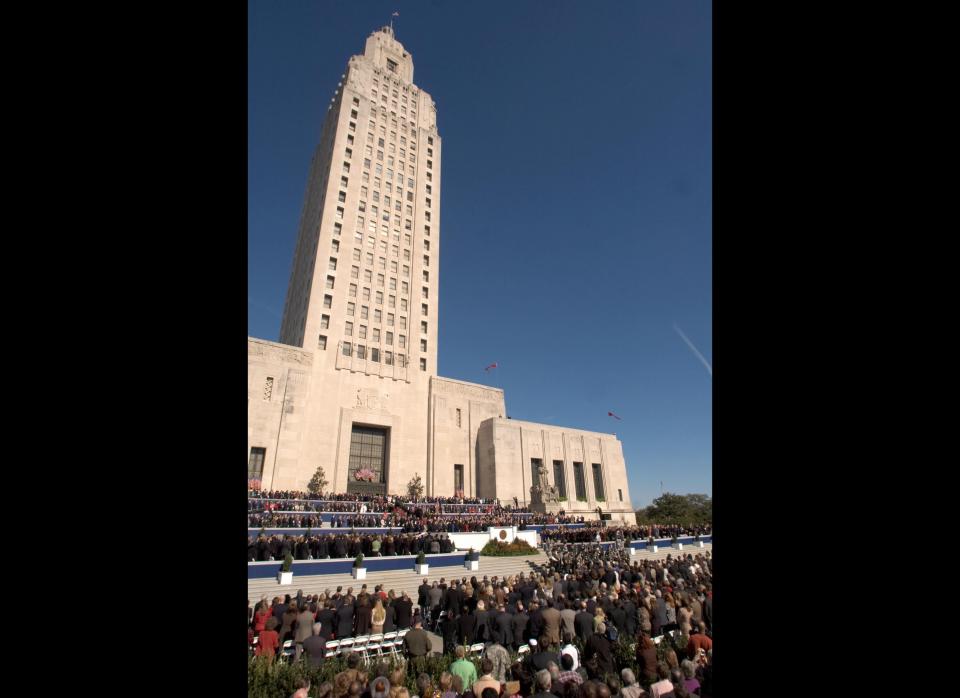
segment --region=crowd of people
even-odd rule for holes
[[[455,550],[453,543],[446,535],[434,534],[321,534],[308,536],[272,535],[248,536],[248,562],[278,560],[284,560],[289,552],[295,560],[339,558],[355,558],[362,553],[365,557],[390,556],[449,553]]]
[[[471,513],[459,514],[443,514],[431,513],[418,508],[408,509],[398,506],[389,512],[336,513],[323,509],[324,513],[333,513],[330,519],[330,526],[334,528],[387,527],[402,528],[404,532],[424,531],[429,532],[467,532],[484,531],[491,526],[517,526],[523,529],[532,525],[545,525],[583,523],[584,517],[569,516],[564,513],[554,514],[539,514],[520,513],[510,510],[500,510],[486,514]],[[248,513],[248,528],[264,527],[279,528],[320,528],[323,522],[319,512],[302,513],[298,510],[261,510]]]
[[[656,539],[685,536],[712,535],[712,527],[708,525],[669,525],[606,527],[600,522],[592,522],[582,528],[545,529],[540,532],[541,542],[546,543],[558,542],[567,543],[582,543],[615,541],[646,540],[651,536]]]
[[[253,609],[248,604],[249,638],[260,637],[256,653],[271,657],[287,638],[315,665],[322,663],[326,640],[412,628],[403,640],[403,651],[409,661],[439,650],[454,657],[435,688],[427,674],[416,679],[420,698],[618,698],[712,696],[712,554],[668,556],[665,560],[631,560],[624,549],[602,549],[599,544],[557,543],[546,562],[526,575],[426,581],[418,588],[416,602],[405,593],[397,595],[378,586],[370,594],[365,584],[355,596],[352,588],[311,596],[262,599]],[[390,686],[403,687],[405,676],[391,676],[377,666],[371,675],[360,671],[359,658],[350,654],[347,671],[353,670],[349,683],[338,675],[332,685],[332,698],[351,696],[355,680],[374,697],[385,689],[395,698],[409,698],[408,692],[394,694]],[[464,656],[464,646],[485,643],[480,675]],[[635,648],[631,667],[621,666],[614,649],[621,638]],[[442,636],[442,647],[434,647],[423,626],[433,627]],[[513,662],[511,653],[526,644],[530,651]],[[654,637],[668,642],[658,650]]]

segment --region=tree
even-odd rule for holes
[[[320,466],[314,474],[307,487],[307,488],[311,495],[320,496],[329,483],[326,479],[322,466]]]
[[[407,494],[412,498],[418,499],[422,497],[424,492],[424,487],[420,475],[416,474],[409,482],[407,486]]]
[[[636,511],[637,523],[689,524],[695,524],[712,523],[712,499],[706,494],[690,494],[682,495],[670,493],[665,493],[654,500],[652,504],[644,509]]]

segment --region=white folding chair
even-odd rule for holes
[[[287,659],[285,660],[290,661],[290,659],[294,654],[295,650],[293,646],[293,640],[288,640],[283,643],[281,657]]]
[[[526,644],[524,644],[519,646],[517,652],[518,652],[518,656],[530,652],[530,646]]]
[[[352,650],[355,643],[355,638],[351,637],[349,638],[344,638],[340,640],[340,652],[341,656],[350,654]]]
[[[325,648],[325,652],[324,659],[336,657],[339,653],[340,640],[332,640],[326,642]]]
[[[360,636],[357,636],[354,640],[353,646],[351,651],[360,654],[361,658],[365,658],[365,649],[368,643],[370,636],[368,635],[364,635]]]
[[[484,643],[480,642],[482,643],[477,643],[470,646],[469,651],[470,654],[480,656],[483,652],[485,648]]]
[[[651,640],[656,644],[660,644],[663,639],[662,635],[655,637]]]
[[[384,634],[381,643],[381,655],[388,653],[395,657],[399,656],[398,648],[401,642],[398,638],[399,634],[398,631],[392,631]]]
[[[382,657],[382,649],[383,633],[370,635],[368,640],[362,652],[362,657],[365,663],[369,664],[370,657],[373,656]]]

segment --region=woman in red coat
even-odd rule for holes
[[[267,620],[272,616],[272,609],[263,602],[259,602],[254,613],[254,621],[253,630],[258,634],[264,630]]]
[[[269,662],[273,661],[280,643],[279,640],[279,635],[276,630],[278,623],[276,618],[271,617],[267,620],[265,629],[259,633],[259,640],[255,652],[256,656],[266,656]]]

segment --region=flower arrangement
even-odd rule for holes
[[[373,482],[376,478],[376,474],[371,470],[367,468],[362,468],[354,472],[354,476],[356,480],[361,481]]]

